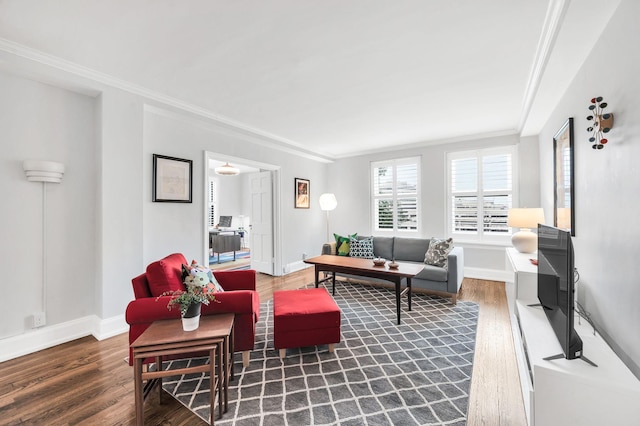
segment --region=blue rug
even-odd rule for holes
[[[219,254],[219,262],[218,259],[218,254],[214,252],[214,256],[210,256],[209,261],[210,264],[230,262],[234,262],[234,256],[233,252],[227,252]],[[250,251],[236,251],[236,255],[235,258],[236,260],[250,257]]]

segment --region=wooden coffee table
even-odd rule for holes
[[[397,319],[398,324],[401,324],[401,297],[406,293],[408,300],[408,310],[411,311],[411,278],[423,270],[423,265],[398,262],[399,267],[395,269],[389,268],[388,264],[381,266],[374,266],[372,259],[365,259],[345,256],[327,255],[322,255],[316,257],[305,259],[304,262],[315,266],[315,284],[316,289],[320,283],[332,279],[332,294],[335,295],[335,273],[343,273],[381,279],[389,281],[395,284]],[[319,276],[320,272],[331,272],[332,276],[319,281]],[[406,278],[407,286],[403,292],[401,289],[402,279]]]
[[[193,331],[183,331],[180,319],[163,320],[153,322],[132,344],[134,363],[134,378],[136,417],[136,425],[144,425],[144,400],[157,380],[160,397],[162,393],[162,378],[168,376],[207,372],[210,374],[210,395],[211,415],[210,424],[214,425],[215,400],[216,391],[218,393],[219,407],[218,406],[219,418],[228,408],[228,386],[231,375],[233,359],[233,324],[235,315],[231,313],[215,315],[201,316],[199,328]],[[207,352],[210,358],[209,364],[169,370],[162,370],[163,357],[168,356],[188,357],[197,352]],[[143,371],[143,361],[148,358],[155,358],[157,371]],[[147,386],[143,387],[143,380],[147,380]]]

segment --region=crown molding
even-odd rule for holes
[[[92,89],[99,91],[103,90],[105,86],[118,89],[173,108],[182,111],[186,112],[232,129],[241,131],[242,134],[254,136],[254,142],[260,143],[272,149],[277,149],[289,153],[323,162],[332,162],[333,158],[317,152],[311,152],[300,143],[262,130],[224,116],[212,112],[204,108],[132,83],[58,57],[40,51],[0,37],[0,52],[4,52],[72,75],[93,82]],[[1,58],[3,64],[10,66],[9,62]],[[78,91],[87,91],[84,87]]]
[[[466,135],[444,139],[438,139],[413,143],[409,143],[401,145],[394,145],[390,147],[360,151],[343,155],[336,156],[336,159],[342,159],[366,155],[378,154],[388,152],[395,152],[403,150],[407,150],[418,149],[433,146],[447,145],[459,142],[473,141],[508,136],[519,136],[519,132],[515,128],[496,131],[478,134]]]
[[[543,25],[534,60],[525,91],[520,119],[517,129],[519,133],[522,131],[527,120],[542,80],[547,65],[559,33],[561,25],[569,7],[571,0],[550,0]]]

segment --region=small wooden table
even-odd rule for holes
[[[401,296],[406,294],[408,299],[408,310],[411,311],[411,279],[425,268],[421,265],[417,264],[397,262],[400,267],[393,269],[389,268],[388,264],[375,266],[372,259],[367,259],[344,256],[328,255],[322,255],[304,260],[304,262],[315,266],[315,287],[317,288],[320,283],[332,279],[332,294],[335,295],[335,273],[343,273],[387,280],[395,284],[396,299],[397,321],[401,325]],[[319,281],[319,272],[332,272],[332,276]],[[407,286],[404,291],[401,291],[402,278],[406,278]]]
[[[161,320],[153,322],[132,344],[134,363],[134,378],[136,417],[136,425],[144,425],[144,399],[157,382],[160,397],[162,393],[162,377],[194,373],[209,372],[210,376],[210,395],[211,415],[210,424],[214,425],[215,400],[216,390],[218,394],[219,405],[218,410],[220,418],[228,408],[228,386],[231,373],[233,358],[233,324],[235,315],[231,313],[216,315],[201,316],[199,328],[193,331],[183,331],[180,319]],[[162,370],[163,357],[171,355],[182,355],[186,357],[197,352],[208,352],[210,359],[209,364],[191,367],[168,370]],[[148,358],[155,358],[157,371],[143,371],[143,361]],[[147,380],[147,386],[143,387],[143,380]]]

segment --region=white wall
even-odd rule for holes
[[[576,236],[573,240],[575,248],[575,262],[580,274],[578,297],[595,321],[607,340],[636,375],[640,378],[640,286],[638,282],[640,267],[638,260],[640,230],[636,208],[639,204],[640,182],[637,163],[640,156],[640,62],[636,45],[640,39],[640,27],[636,24],[640,13],[640,3],[633,0],[624,0],[620,5],[588,58],[541,133],[539,138],[540,156],[541,196],[547,217],[553,217],[553,168],[552,137],[568,117],[574,117],[575,191]],[[590,99],[601,95],[609,105],[605,111],[614,113],[614,127],[608,135],[609,142],[603,150],[594,151],[588,141],[587,118]],[[584,347],[584,353],[588,358],[589,348]]]
[[[0,339],[31,330],[31,314],[42,310],[42,245],[43,183],[27,182],[22,166],[23,161],[29,159],[51,160],[64,163],[66,170],[61,184],[47,184],[46,205],[47,233],[46,238],[47,324],[54,325],[90,314],[95,312],[96,226],[96,152],[94,119],[95,99],[55,87],[0,72],[0,173],[0,191],[3,197],[3,206],[0,210],[0,267],[5,278],[2,285],[5,303],[0,311]]]
[[[283,264],[288,271],[301,262],[302,252],[311,253],[324,242],[324,217],[313,198],[311,210],[293,209],[294,177],[302,176],[311,180],[312,198],[325,189],[327,167],[325,163],[266,146],[264,141],[240,131],[215,125],[208,121],[162,108],[137,95],[83,80],[81,90],[91,87],[92,97],[10,74],[0,73],[0,149],[0,186],[7,205],[0,212],[0,265],[9,279],[2,284],[13,293],[0,316],[0,361],[89,334],[102,338],[127,330],[124,318],[126,306],[133,297],[131,279],[144,271],[148,263],[174,252],[183,252],[187,258],[199,259],[206,240],[204,181],[205,177],[204,152],[211,151],[279,166],[282,188],[281,211]],[[155,153],[193,160],[193,204],[151,202],[152,157]],[[62,184],[47,186],[47,259],[47,326],[31,331],[31,314],[41,311],[42,263],[41,257],[42,225],[42,184],[27,182],[21,164],[27,159],[44,159],[65,163],[66,171]],[[246,208],[246,196],[237,199],[237,209]]]
[[[520,178],[520,206],[540,206],[537,162],[538,154],[537,138],[526,138],[521,141],[517,135],[511,135],[485,139],[471,140],[462,142],[437,144],[425,147],[353,157],[340,160],[329,166],[329,190],[335,192],[338,200],[338,207],[332,213],[332,231],[344,235],[356,232],[361,235],[372,235],[372,228],[370,206],[370,163],[374,161],[415,156],[421,156],[422,192],[421,206],[422,212],[421,233],[415,237],[444,237],[446,233],[445,203],[446,193],[446,152],[469,150],[495,146],[518,145]],[[468,276],[490,279],[503,280],[505,259],[504,246],[485,246],[474,244],[466,244],[453,242],[465,248],[465,269]]]
[[[302,259],[302,253],[313,253],[318,251],[325,238],[324,217],[317,204],[317,198],[325,187],[327,168],[326,164],[269,148],[259,144],[255,140],[244,135],[199,119],[149,107],[145,112],[144,153],[145,157],[143,179],[145,188],[151,188],[151,155],[156,153],[194,160],[194,204],[151,203],[149,195],[145,195],[143,221],[144,225],[144,259],[146,264],[164,255],[170,250],[183,252],[187,258],[200,259],[206,231],[204,227],[206,210],[203,189],[204,176],[203,153],[209,151],[257,162],[281,166],[280,173],[282,190],[281,201],[282,265],[291,267]],[[311,209],[294,209],[294,177],[303,177],[311,180]],[[239,193],[230,202],[234,202],[234,208],[243,209],[246,204],[246,196]],[[221,214],[226,211],[221,200]]]

